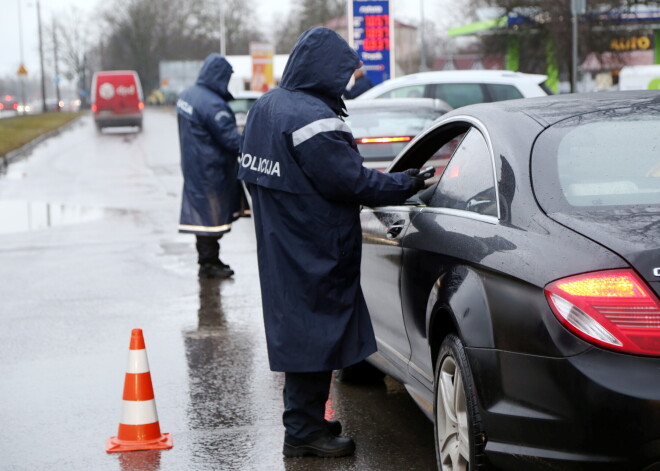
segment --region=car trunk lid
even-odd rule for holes
[[[548,215],[565,226],[593,240],[610,249],[626,260],[651,287],[655,292],[660,297],[660,207],[641,207],[633,206],[614,210],[604,210],[574,211],[569,214],[565,213],[556,213]]]

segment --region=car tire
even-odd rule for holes
[[[434,380],[434,423],[436,456],[438,469],[444,471],[472,471],[489,469],[485,455],[486,436],[481,420],[468,359],[462,342],[455,334],[449,334],[442,343],[436,364]]]
[[[348,367],[335,371],[335,379],[341,382],[355,384],[373,384],[382,382],[386,374],[364,360]]]

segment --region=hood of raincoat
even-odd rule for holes
[[[210,89],[222,97],[226,102],[234,98],[228,90],[228,86],[233,69],[229,62],[221,55],[217,53],[213,53],[206,57],[198,76],[196,84]]]
[[[335,100],[339,101],[354,71],[359,67],[360,61],[358,55],[341,36],[332,30],[322,27],[313,27],[302,34],[294,46],[288,60],[281,80],[280,87],[290,90],[303,90]]]

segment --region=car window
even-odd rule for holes
[[[383,94],[378,97],[381,98],[420,98],[424,96],[425,85],[421,84],[422,85],[416,85],[401,87],[390,91]]]
[[[482,103],[486,101],[484,90],[482,84],[476,83],[444,83],[433,85],[432,96],[444,101],[454,108],[477,103]]]
[[[427,206],[465,210],[485,215],[497,217],[497,200],[492,161],[487,143],[482,134],[473,127],[465,136],[449,162]]]
[[[235,113],[247,113],[250,109],[256,100],[252,98],[238,98],[229,102],[229,105]]]
[[[540,196],[539,200],[544,208],[552,208],[552,212],[598,211],[600,206],[614,206],[657,205],[660,200],[660,123],[657,110],[644,111],[631,108],[622,110],[615,114],[611,112],[594,113],[566,120],[544,132],[535,148],[532,165],[534,184]]]
[[[515,86],[503,84],[489,84],[487,85],[492,101],[501,101],[506,100],[523,98],[522,94]]]

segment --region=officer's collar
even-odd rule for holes
[[[313,90],[301,90],[321,100],[333,110],[338,116],[343,117],[347,117],[348,115],[346,111],[346,105],[341,97],[330,97],[327,95],[317,92]]]

